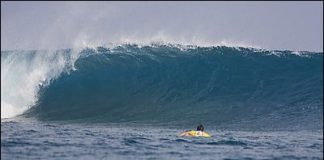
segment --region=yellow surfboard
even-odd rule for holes
[[[197,131],[191,130],[189,131],[183,132],[178,136],[183,136],[198,137],[211,137],[208,133],[200,131]]]

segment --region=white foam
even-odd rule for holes
[[[1,118],[10,118],[21,114],[37,102],[37,96],[40,86],[48,85],[50,81],[56,78],[64,71],[68,71],[74,68],[74,63],[78,57],[78,51],[72,51],[68,58],[62,53],[56,53],[53,51],[39,51],[33,57],[29,54],[22,52],[17,51],[7,56],[1,56]]]

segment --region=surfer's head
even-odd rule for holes
[[[197,126],[197,131],[204,131],[204,126],[201,124]]]

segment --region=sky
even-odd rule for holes
[[[219,2],[215,1],[195,2],[190,1],[186,2],[147,2],[143,1],[139,2],[53,2],[1,2],[1,50],[34,49],[55,49],[104,45],[110,43],[131,43],[146,44],[154,42],[200,45],[202,46],[219,45],[251,47],[280,50],[311,51],[323,51],[323,2]]]

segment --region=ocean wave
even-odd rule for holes
[[[35,52],[18,53],[10,51],[1,53],[1,67],[6,69],[1,70],[2,81],[1,85],[2,89],[1,113],[9,114],[9,108],[17,108],[16,115],[24,112],[23,116],[36,118],[40,120],[97,122],[130,122],[164,124],[169,123],[180,125],[202,123],[222,127],[236,128],[240,127],[266,129],[290,128],[315,129],[322,127],[323,99],[322,53],[287,51],[275,51],[252,48],[217,46],[207,47],[171,44],[155,44],[147,45],[125,44],[111,47],[89,47],[76,52],[70,49],[62,50],[54,54]]]

